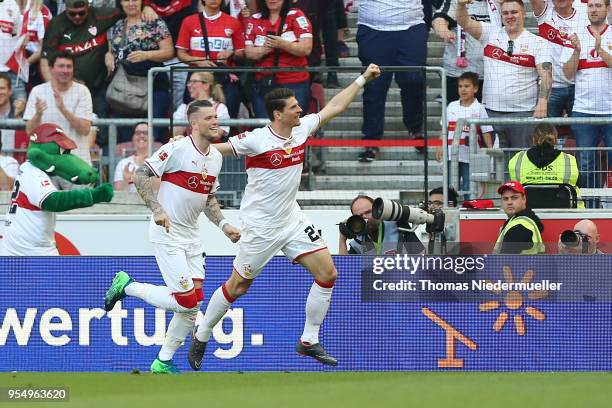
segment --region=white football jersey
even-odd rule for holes
[[[450,103],[447,108],[447,112],[448,148],[448,156],[450,161],[452,158],[452,145],[455,133],[457,120],[461,118],[488,118],[487,112],[483,105],[476,100],[469,106],[466,107],[461,105],[459,100]],[[459,146],[458,162],[469,163],[469,148],[468,144],[469,140],[469,125],[465,125],[461,132],[460,137],[464,142],[465,144]],[[483,133],[493,132],[492,126],[488,125],[477,125],[477,132],[479,136]]]
[[[590,26],[585,26],[577,32],[581,45],[581,51],[575,79],[575,99],[573,107],[574,111],[582,113],[599,114],[608,115],[612,114],[612,70],[595,50],[595,40],[590,30]],[[601,46],[607,53],[612,53],[612,28],[607,26],[601,34]],[[561,59],[563,63],[567,62],[573,53],[574,49],[566,49],[562,54]]]
[[[58,191],[47,174],[27,161],[20,166],[15,182],[4,231],[4,252],[9,255],[22,256],[45,256],[58,255],[55,243],[54,234],[56,219],[55,213],[42,211],[42,202],[51,194]]]
[[[320,118],[318,114],[310,114],[301,118],[301,124],[293,128],[290,138],[282,137],[274,132],[270,126],[260,128],[231,137],[229,141],[236,155],[245,155],[248,181],[241,204],[240,211],[242,222],[248,226],[272,228],[282,227],[292,219],[300,209],[296,199],[297,192],[299,188],[305,155],[305,148],[308,137],[316,131],[320,124]]]
[[[568,17],[561,17],[555,10],[551,0],[547,0],[544,10],[541,15],[537,16],[539,35],[547,41],[551,49],[551,53],[553,62],[553,88],[562,88],[570,86],[574,84],[574,80],[567,79],[563,72],[563,65],[561,58],[564,48],[568,48],[573,49],[570,39],[571,35],[578,32],[585,24],[588,18],[585,12],[585,7],[574,8],[573,13]]]
[[[538,86],[538,80],[537,65],[547,62],[552,62],[550,48],[545,40],[525,30],[511,44],[509,38],[504,28],[498,28],[488,23],[482,23],[482,34],[480,40],[485,46],[484,51],[484,70],[485,74],[483,94],[483,103],[487,109],[503,112],[524,112],[533,111],[537,102]]]
[[[198,223],[198,217],[205,209],[208,197],[219,189],[218,177],[222,166],[222,157],[218,150],[211,145],[206,153],[198,150],[193,141],[192,136],[188,136],[175,142],[171,142],[163,146],[149,158],[145,160],[145,164],[162,180],[157,199],[168,216],[170,223],[170,230],[168,234],[164,227],[156,225],[152,216],[149,229],[149,235],[151,242],[164,243],[178,246],[200,242],[200,231]]]

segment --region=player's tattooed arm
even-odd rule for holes
[[[205,209],[204,208],[204,213],[209,220],[215,225],[219,226],[224,217],[221,211],[220,206],[217,200],[213,195],[209,195],[207,201]]]
[[[153,178],[156,176],[150,168],[144,164],[136,169],[133,179],[137,191],[143,200],[146,206],[152,211],[155,223],[165,228],[168,233],[169,231],[170,223],[167,215],[156,198],[153,187]]]
[[[204,210],[204,213],[211,222],[218,226],[231,241],[235,243],[239,241],[240,237],[240,230],[232,225],[226,220],[225,220],[220,208],[220,206],[217,200],[214,196],[208,196],[207,204]]]

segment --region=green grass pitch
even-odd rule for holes
[[[69,387],[69,402],[26,402],[14,403],[0,402],[0,407],[82,407],[129,408],[236,407],[254,408],[261,407],[300,407],[317,408],[394,407],[437,408],[441,407],[500,408],[506,407],[571,408],[612,407],[612,373],[495,373],[473,372],[352,372],[300,373],[188,373],[176,376],[154,376],[148,373],[138,374],[118,373],[0,373],[0,387]]]

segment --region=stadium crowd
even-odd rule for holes
[[[63,0],[5,0],[0,3],[1,30],[0,35],[0,118],[24,118],[27,131],[44,122],[59,123],[77,141],[78,155],[91,163],[90,149],[101,149],[108,155],[108,130],[91,126],[94,118],[145,117],[146,109],[136,108],[130,103],[134,98],[114,95],[113,82],[123,79],[135,83],[154,67],[177,65],[185,67],[303,67],[321,65],[323,52],[327,66],[339,66],[338,58],[349,54],[344,38],[347,9],[357,10],[357,52],[362,65],[426,66],[428,27],[446,43],[442,66],[446,68],[449,140],[453,138],[458,118],[508,117],[512,118],[557,116],[602,117],[612,116],[612,36],[608,27],[609,0],[529,0],[538,25],[538,36],[525,29],[527,13],[523,0],[488,1],[480,0],[407,1],[377,0],[346,1],[294,0],[119,0]],[[154,117],[184,120],[191,100],[211,100],[220,118],[267,117],[263,104],[264,94],[275,87],[291,88],[306,112],[323,85],[331,89],[339,86],[337,74],[331,72],[324,81],[320,74],[301,71],[273,73],[258,70],[254,76],[236,72],[175,72],[171,75],[157,74],[154,84]],[[393,76],[400,89],[403,121],[410,139],[423,139],[423,72],[419,71],[387,72],[364,87],[362,133],[365,140],[381,140],[384,132],[385,102]],[[26,131],[2,130],[1,189],[7,189],[15,171],[15,161],[23,162],[28,141]],[[481,130],[482,145],[528,149],[533,145],[532,126],[498,126]],[[598,126],[576,125],[571,128],[577,147],[593,148],[602,144],[612,148],[612,125]],[[606,182],[595,175],[595,151],[579,153],[580,186],[601,187]],[[188,133],[190,129],[178,126],[170,130],[155,128],[155,141],[163,144],[171,135]],[[466,151],[460,152],[461,193],[469,189]],[[129,146],[133,136],[133,127],[119,128],[117,142]],[[357,158],[362,162],[376,161],[379,149],[368,146]],[[221,139],[236,133],[238,129],[219,128]],[[123,174],[123,169],[109,169],[108,174]],[[608,169],[612,162],[612,155],[608,155]]]

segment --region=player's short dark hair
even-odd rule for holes
[[[0,79],[4,79],[6,81],[9,92],[12,88],[12,85],[11,78],[4,72],[0,72]]]
[[[468,71],[461,74],[458,79],[458,82],[462,80],[466,80],[471,82],[475,87],[479,87],[479,77],[477,73],[471,72]]]
[[[457,207],[458,201],[458,195],[456,191],[453,187],[448,187],[448,201],[453,207]],[[439,194],[443,195],[443,187],[438,187],[433,189],[429,192],[429,196],[433,195],[434,194]]]
[[[191,116],[191,115],[199,111],[199,109],[213,107],[213,105],[210,101],[206,100],[196,100],[189,104],[189,106],[187,110],[187,116],[189,121]]]
[[[285,88],[277,88],[268,92],[264,97],[264,102],[267,115],[270,120],[274,120],[273,112],[276,110],[281,111],[285,108],[286,104],[286,100],[290,98],[295,97],[295,93],[291,89]]]
[[[374,201],[374,199],[366,195],[364,195],[360,194],[351,201],[350,208],[352,214],[353,210],[353,207],[356,201],[361,200],[359,199],[364,199],[368,201],[373,205]]]
[[[503,6],[503,3],[511,3],[513,2],[519,4],[524,10],[525,8],[525,6],[523,1],[521,0],[503,0],[503,2],[501,3]]]
[[[70,53],[66,51],[60,51],[62,52],[53,53],[50,58],[49,61],[49,66],[52,67],[54,66],[56,61],[59,59],[68,59],[72,61],[74,67],[75,60],[74,56]]]

